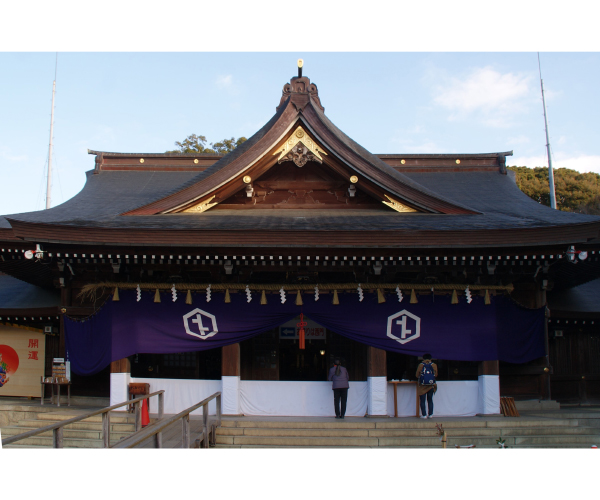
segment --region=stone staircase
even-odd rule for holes
[[[58,410],[37,412],[32,415],[31,406],[23,411],[24,417],[10,425],[2,426],[1,433],[3,439],[75,417],[79,414],[89,411],[73,410]],[[63,448],[102,448],[102,417],[98,415],[69,425],[64,428],[63,441]],[[122,412],[111,412],[110,423],[111,445],[121,439],[130,435],[135,431],[135,420],[133,415]],[[8,445],[4,445],[2,449],[17,448],[52,448],[53,442],[52,430],[36,436],[30,437]]]
[[[217,448],[338,447],[403,447],[442,448],[435,424],[442,423],[447,435],[447,447],[475,445],[479,448],[497,448],[496,440],[501,437],[509,448],[588,448],[592,445],[600,445],[600,427],[578,418],[553,418],[530,416],[521,418],[505,418],[501,417],[485,418],[473,417],[461,419],[443,418],[427,420],[407,419],[375,419],[355,417],[347,417],[342,421],[331,419],[287,419],[249,418],[223,419],[222,425],[217,431]],[[594,415],[597,423],[600,416],[600,412]]]

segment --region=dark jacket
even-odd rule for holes
[[[348,372],[344,366],[340,366],[340,375],[335,375],[336,368],[335,366],[330,369],[329,373],[328,380],[333,381],[332,389],[349,388],[349,376]]]

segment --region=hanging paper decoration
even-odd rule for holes
[[[171,289],[172,295],[172,300],[174,303],[177,299],[177,292],[174,284],[173,284]]]
[[[379,304],[387,302],[384,295],[383,290],[379,289],[377,289],[378,301]]]
[[[136,290],[136,295],[137,293],[136,300],[138,303],[141,299],[141,289],[138,283]]]
[[[263,290],[261,296],[260,303],[261,305],[265,305],[267,304],[267,300],[265,290]]]
[[[298,289],[297,293],[296,300],[295,304],[298,306],[302,306],[303,304],[303,303],[300,291]]]
[[[154,301],[154,303],[159,303],[161,302],[159,290],[157,287],[155,294]]]
[[[286,301],[286,294],[282,286],[280,290],[279,291],[281,300],[281,304],[284,304]]]
[[[185,303],[188,305],[191,305],[192,303],[191,289],[190,291],[188,288],[187,292],[186,299]]]
[[[118,291],[118,287],[115,287],[115,288],[112,301],[118,301],[120,300]]]
[[[465,291],[466,299],[466,300],[469,305],[472,301],[472,297],[471,290],[470,292],[468,285]]]
[[[487,289],[485,290],[484,303],[486,305],[490,305],[491,303],[489,292]]]
[[[247,284],[245,290],[245,291],[247,298],[247,303],[251,303],[250,302],[252,299],[251,291],[250,290]]]
[[[411,290],[411,295],[410,302],[411,304],[415,304],[418,303],[418,300],[415,293],[414,289]]]
[[[315,289],[315,301],[318,301],[319,299],[319,292],[318,285],[316,285],[314,291]]]
[[[451,298],[451,304],[458,304],[458,298],[456,290],[453,290]]]
[[[206,289],[206,302],[210,302],[211,300],[211,285],[210,283]]]
[[[231,299],[229,289],[226,289],[225,294],[224,302],[226,303],[230,303],[231,301]]]
[[[339,305],[339,300],[337,290],[334,290],[333,293],[333,297],[332,304],[335,305]]]
[[[395,291],[396,291],[398,298],[398,302],[402,302],[403,298],[402,292],[398,286],[397,286]]]
[[[305,349],[305,332],[304,327],[307,326],[307,321],[306,323],[303,319],[303,314],[301,311],[300,318],[300,322],[296,324],[299,329],[299,349]]]
[[[359,302],[362,302],[364,298],[363,291],[361,287],[361,284],[359,283],[357,290],[359,298]]]

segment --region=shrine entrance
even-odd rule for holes
[[[305,317],[307,322],[305,348],[300,350],[297,327],[298,317],[276,328],[240,343],[241,380],[315,381],[327,381],[327,376],[335,358],[339,357],[347,368],[352,381],[366,381],[367,346],[351,340],[332,331]]]

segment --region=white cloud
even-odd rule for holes
[[[441,151],[437,144],[430,140],[426,139],[418,142],[411,139],[402,138],[396,137],[391,140],[392,143],[398,145],[399,153],[415,153],[413,154],[430,153],[434,154],[436,153],[440,153]]]
[[[489,126],[498,127],[507,127],[511,125],[515,116],[519,114],[532,98],[532,77],[524,74],[508,73],[502,74],[489,66],[472,70],[465,78],[438,76],[438,81],[434,88],[435,94],[434,103],[450,111],[449,120],[476,119]]]
[[[591,172],[600,173],[600,155],[568,155],[558,153],[552,157],[553,169],[564,168],[575,170],[581,173]],[[527,157],[523,156],[507,157],[507,165],[527,166],[531,168],[536,167],[548,167],[547,156],[539,155],[541,156],[531,156]]]
[[[216,80],[215,82],[219,88],[231,88],[233,85],[233,76],[231,75],[219,75]]]
[[[531,139],[527,136],[522,134],[521,135],[513,137],[508,138],[506,142],[511,145],[524,144],[529,143]]]
[[[0,156],[4,159],[8,161],[15,162],[20,162],[28,160],[28,156],[26,155],[14,155],[8,154],[4,152],[0,152]]]

